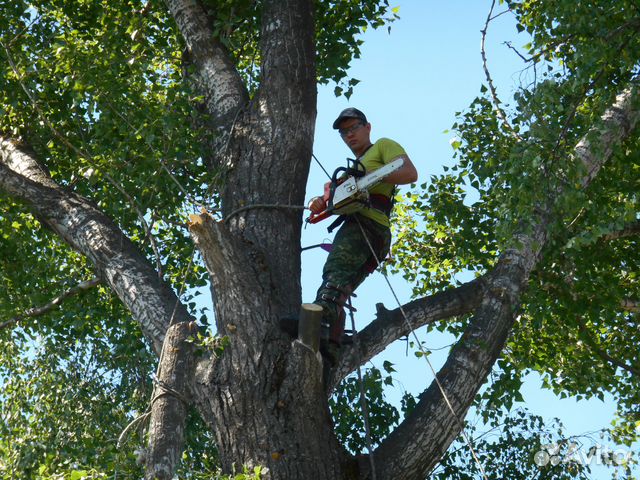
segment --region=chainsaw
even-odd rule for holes
[[[333,215],[347,215],[352,214],[369,205],[369,188],[377,184],[390,174],[400,169],[404,165],[404,160],[401,156],[368,174],[365,168],[359,160],[348,159],[348,167],[338,167],[334,172],[330,184],[330,192],[326,210],[317,214],[313,213],[305,220],[309,223],[317,223]],[[349,162],[353,162],[355,167],[349,166]]]

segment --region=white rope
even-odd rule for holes
[[[472,456],[480,471],[484,479],[488,480],[483,466],[479,460],[471,442],[465,431],[463,423],[456,413],[445,391],[443,386],[437,376],[437,374],[414,330],[405,312],[401,303],[386,274],[381,272],[399,307],[401,313],[406,324],[415,340],[433,375],[436,383],[448,408],[451,412],[459,426],[462,434],[471,452]],[[354,216],[371,252],[375,260],[378,267],[380,267],[381,263],[357,215]]]
[[[372,480],[377,480],[370,429],[368,405],[366,398],[362,373],[361,368],[360,347],[354,319],[353,309],[351,303],[351,295],[348,298],[349,308],[349,313],[351,321],[354,343],[358,362],[357,373],[359,385],[360,403],[363,415],[365,430],[365,438],[367,445],[368,455],[371,471],[371,476]]]

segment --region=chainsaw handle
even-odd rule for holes
[[[323,220],[334,214],[334,208],[333,199],[336,188],[338,186],[347,180],[350,176],[361,177],[366,173],[366,169],[359,160],[348,159],[348,167],[339,167],[334,171],[330,182],[327,182],[324,186],[324,192],[323,199],[327,206],[322,212],[316,214],[312,211],[306,222],[314,224]],[[351,164],[355,165],[355,168],[351,167]],[[342,176],[338,176],[342,173]]]
[[[317,214],[311,213],[309,217],[306,220],[307,223],[311,223],[314,224],[319,222],[327,218],[332,215],[331,211],[329,209],[325,209],[325,210]]]

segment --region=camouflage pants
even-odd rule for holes
[[[328,325],[329,340],[339,345],[344,329],[345,316],[343,306],[349,294],[355,290],[363,281],[369,273],[373,272],[378,265],[362,232],[364,230],[379,261],[384,260],[390,248],[391,234],[388,228],[368,218],[357,215],[350,215],[340,228],[335,236],[332,249],[324,266],[321,286],[318,290],[315,303],[323,307],[323,321],[325,333]]]

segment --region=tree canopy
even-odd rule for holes
[[[260,241],[268,227],[241,209],[273,195],[281,206],[300,206],[309,165],[317,83],[334,85],[336,94],[350,95],[359,81],[349,76],[349,63],[359,56],[364,29],[387,27],[398,17],[387,1],[315,1],[312,24],[304,2],[200,0],[196,1],[0,1],[0,140],[0,280],[0,475],[4,478],[137,478],[143,476],[145,423],[156,398],[153,377],[169,325],[193,320],[199,333],[192,335],[195,387],[191,384],[179,478],[265,477],[265,465],[229,464],[241,448],[227,445],[219,432],[223,408],[212,407],[212,420],[205,415],[206,394],[197,392],[197,382],[225,383],[215,363],[246,361],[246,374],[262,393],[261,361],[275,377],[293,376],[291,364],[309,373],[309,402],[318,401],[313,362],[264,325],[299,302],[299,264],[264,257]],[[455,396],[455,407],[462,415],[473,404],[488,426],[503,432],[498,441],[475,441],[480,456],[503,465],[486,477],[588,478],[588,472],[575,462],[537,467],[531,456],[545,444],[569,441],[538,418],[514,409],[525,374],[538,371],[556,395],[589,398],[613,394],[619,418],[608,434],[616,444],[631,446],[640,433],[639,390],[639,188],[638,85],[640,11],[634,1],[513,0],[500,3],[532,40],[521,54],[526,81],[511,98],[498,98],[488,70],[480,95],[454,120],[456,165],[441,176],[433,176],[399,203],[393,269],[414,286],[415,300],[404,307],[411,324],[449,332],[459,339],[438,377]],[[400,410],[385,402],[382,388],[396,372],[387,364],[365,376],[380,478],[424,478],[426,468],[436,478],[466,478],[479,474],[463,440],[442,456],[460,430],[433,385],[417,398],[405,396]],[[381,308],[375,321],[361,333],[361,352],[348,348],[333,379],[337,390],[331,402],[336,459],[366,453],[360,417],[353,414],[360,388],[351,371],[408,332],[400,311]],[[299,248],[300,215],[275,212],[283,242],[276,253]],[[288,165],[303,176],[288,193],[259,173]],[[289,124],[272,125],[291,111],[309,113],[293,139]],[[195,298],[212,284],[215,312],[198,308]],[[188,228],[187,216],[205,209],[216,226],[203,219]],[[241,336],[244,325],[255,327],[260,345]],[[265,458],[272,468],[287,452],[273,449]],[[261,307],[234,310],[233,298],[248,306],[254,294]],[[618,465],[625,478],[633,478],[631,458]],[[423,450],[424,462],[408,457],[412,444]],[[253,286],[257,277],[270,287],[269,293]],[[257,404],[271,401],[271,383]]]
[[[413,291],[417,296],[454,284],[457,273],[471,271],[480,274],[489,270],[512,240],[515,231],[523,228],[548,201],[549,194],[575,184],[583,173],[574,162],[574,147],[620,91],[621,86],[636,82],[638,63],[638,41],[631,32],[638,26],[637,9],[631,4],[533,2],[509,2],[509,7],[519,20],[518,29],[532,35],[529,51],[521,52],[530,84],[521,85],[512,99],[493,99],[487,86],[453,126],[460,140],[455,146],[458,164],[409,199],[416,212],[400,230],[409,233],[410,222],[423,221],[427,227],[419,237],[405,232],[398,247],[410,266],[405,277],[417,285]],[[543,374],[546,382],[557,394],[589,398],[611,392],[618,402],[622,436],[637,420],[638,351],[631,347],[637,334],[637,267],[636,250],[638,221],[637,134],[611,153],[614,158],[590,186],[572,189],[553,206],[553,233],[531,278],[513,334],[503,355],[505,389],[519,388],[514,378],[532,370]],[[498,104],[508,122],[495,114],[495,100],[508,102]],[[496,394],[492,400],[514,397]]]

